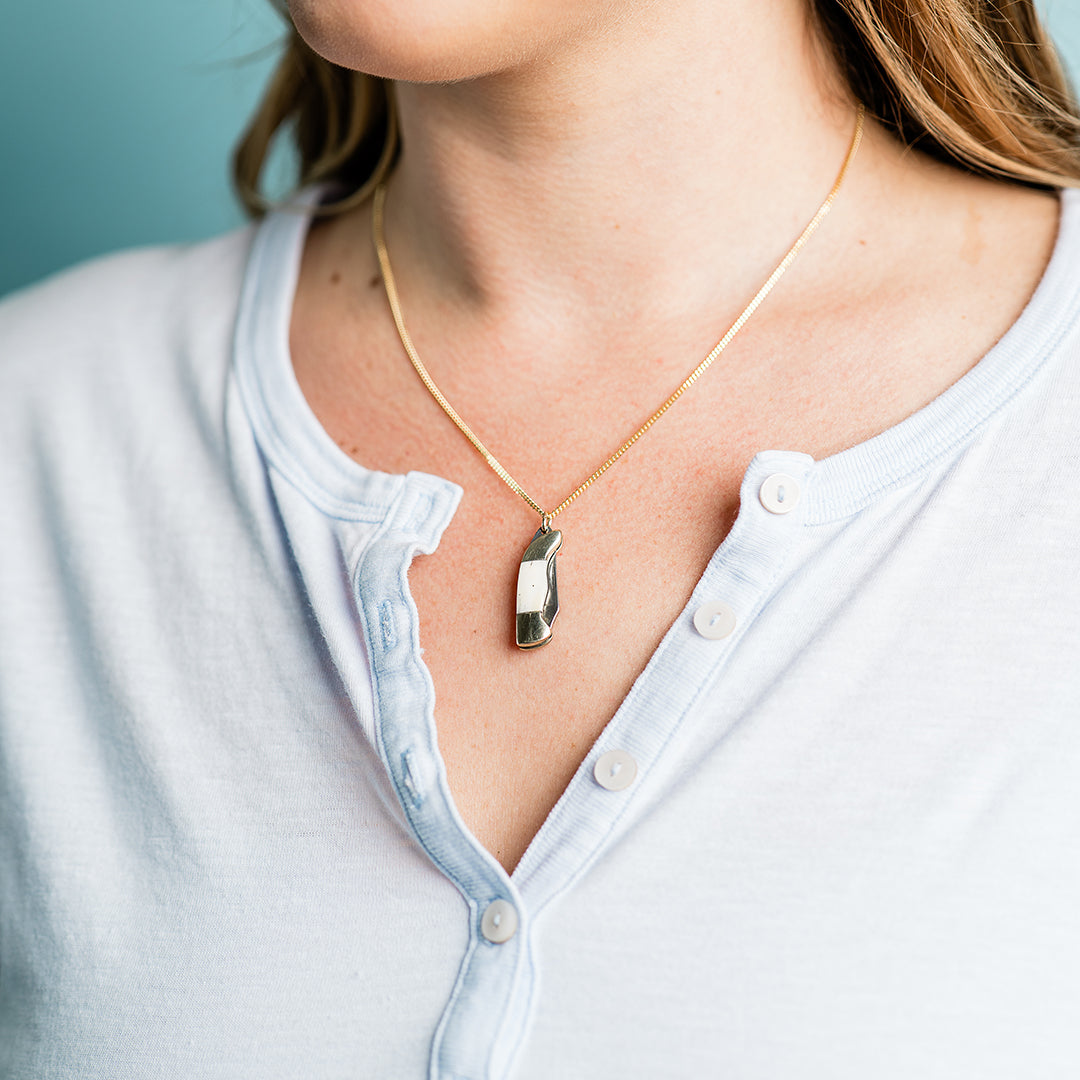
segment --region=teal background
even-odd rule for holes
[[[229,229],[244,220],[228,183],[229,154],[268,77],[285,26],[265,0],[0,0],[4,18],[0,24],[0,293],[94,254],[137,244],[201,238]]]
[[[235,226],[244,220],[228,184],[228,156],[268,77],[284,26],[265,0],[8,0],[0,41],[0,294],[91,255],[130,245],[202,238]],[[1080,0],[1042,0],[1042,6],[1074,72],[1080,77]],[[287,176],[287,157],[278,161],[278,182]]]

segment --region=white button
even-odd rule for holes
[[[694,616],[694,623],[695,627],[701,635],[709,639],[718,640],[729,636],[736,626],[736,615],[729,605],[721,601],[716,601],[705,605],[698,609]]]
[[[497,944],[504,943],[514,936],[518,927],[518,918],[516,910],[513,905],[503,899],[497,899],[489,905],[482,916],[481,931],[484,937],[490,942]]]
[[[785,514],[793,510],[799,501],[800,493],[799,483],[792,477],[786,474],[778,473],[770,476],[763,482],[759,491],[759,499],[763,506],[770,512],[774,514]]]
[[[632,755],[623,750],[613,750],[600,755],[594,766],[594,776],[598,784],[609,791],[621,791],[632,784],[637,774],[637,764]]]

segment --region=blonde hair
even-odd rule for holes
[[[1038,186],[1080,186],[1080,110],[1059,58],[1036,13],[1033,0],[810,0],[814,19],[840,71],[870,114],[911,146],[968,171]],[[300,186],[322,181],[335,181],[347,194],[325,210],[336,213],[363,202],[392,163],[397,150],[392,83],[340,67],[315,54],[291,25],[283,54],[263,98],[234,152],[233,180],[244,206],[256,217],[269,207],[259,185],[271,144],[280,132],[288,130],[297,150]]]

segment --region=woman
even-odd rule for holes
[[[1080,201],[1064,187],[1080,184],[1080,117],[1029,1],[890,0],[393,4],[295,1],[295,35],[237,162],[250,201],[269,138],[291,121],[303,155],[304,204],[270,214],[258,228],[192,248],[120,255],[31,291],[0,308],[5,579],[0,621],[4,849],[0,982],[4,1077],[1066,1077],[1076,1061],[1080,678],[1076,407],[1080,404]],[[711,364],[668,409],[663,406],[707,356]],[[464,427],[493,452],[506,477],[469,444]]]

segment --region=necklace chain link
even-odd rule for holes
[[[548,511],[530,495],[493,455],[445,397],[422,362],[404,323],[397,289],[385,241],[383,224],[386,189],[385,180],[377,186],[373,198],[372,221],[373,238],[386,295],[401,343],[418,375],[434,399],[495,473],[541,517],[541,528],[546,532],[554,518],[568,507],[628,451],[680,398],[705,372],[723,352],[756,311],[796,259],[831,209],[841,189],[860,146],[864,130],[865,107],[859,104],[855,129],[845,160],[832,189],[796,241],[721,339],[679,386],[632,435],[553,509]]]

